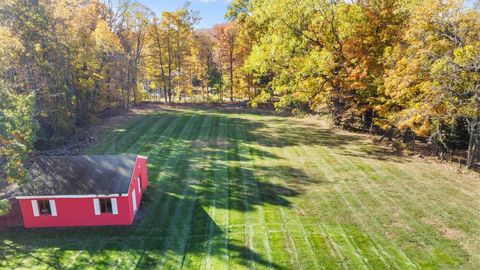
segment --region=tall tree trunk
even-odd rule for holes
[[[229,60],[230,64],[229,68],[230,74],[230,101],[233,102],[233,43],[231,47],[230,46]]]
[[[170,37],[168,35],[167,40],[168,58],[168,99],[170,104],[173,101],[171,100],[172,94],[172,54],[171,45],[170,41]]]
[[[140,60],[141,48],[142,44],[141,43],[141,38],[142,32],[140,29],[137,34],[137,38],[136,51],[133,65],[134,64],[132,72],[132,81],[133,101],[133,105],[137,105],[137,85],[137,70],[138,64]]]
[[[163,55],[162,48],[160,40],[160,35],[158,31],[158,28],[156,28],[156,41],[159,52],[160,69],[161,73],[160,75],[163,83],[163,88],[165,103],[168,103],[167,96],[167,85],[164,67],[163,59]]]
[[[375,112],[376,111],[372,110],[372,115],[370,125],[369,132],[371,136],[373,134],[374,122]]]
[[[179,99],[181,102],[182,98],[182,93],[183,89],[181,89],[181,79],[180,81],[181,73],[181,51],[180,34],[180,30],[177,30],[177,70],[178,72],[177,85],[179,93]]]
[[[127,68],[127,81],[126,85],[127,90],[126,103],[126,108],[123,108],[128,111],[130,108],[130,90],[131,74],[131,68]]]
[[[467,168],[473,168],[473,167],[476,163],[476,157],[478,149],[478,140],[480,125],[480,118],[476,118],[469,121],[468,120],[468,124],[469,142],[467,154],[467,160],[466,164]]]

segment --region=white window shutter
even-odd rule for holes
[[[140,177],[137,177],[138,190],[139,194],[141,192]]]
[[[52,217],[53,216],[57,216],[57,212],[55,200],[49,200],[50,208]]]
[[[100,207],[99,199],[93,199],[93,200],[95,215],[99,215],[101,214]]]
[[[112,212],[113,215],[117,215],[118,213],[117,199],[115,198],[111,198]]]
[[[38,204],[37,200],[31,200],[32,207],[33,211],[33,215],[36,217],[40,216],[39,215],[39,211]]]
[[[137,210],[137,208],[136,195],[135,190],[134,188],[132,194],[133,211],[135,214]]]

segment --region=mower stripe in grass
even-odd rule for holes
[[[434,199],[439,198],[443,199],[443,198],[448,197],[450,202],[455,202],[455,206],[460,208],[467,213],[477,217],[476,221],[480,220],[480,207],[476,207],[480,204],[478,197],[478,193],[472,193],[463,189],[456,179],[456,178],[461,178],[455,175],[443,175],[434,170],[433,172],[428,166],[420,170],[413,170],[410,168],[403,168],[408,164],[394,164],[390,162],[383,168],[392,176],[397,177],[401,177],[413,184],[422,184],[423,186],[418,188],[423,192],[414,192],[417,190],[412,190],[411,185],[404,185],[410,189],[409,194],[417,194],[424,197],[428,203]],[[434,185],[427,183],[418,179],[434,176],[437,179],[443,182],[441,187],[446,188],[447,190],[443,190]],[[434,208],[443,206],[441,202],[437,202],[436,204],[431,204]],[[378,161],[373,161],[372,164],[378,164]],[[451,192],[446,193],[448,189]],[[468,197],[467,201],[464,197]],[[445,211],[444,214],[449,215]],[[478,221],[476,225],[480,225]],[[413,182],[412,179],[416,179]],[[437,194],[441,192],[443,194]]]
[[[215,186],[219,186],[220,198],[223,200],[219,203],[215,202],[215,208],[218,204],[219,209],[215,212],[220,212],[220,215],[216,215],[216,220],[220,220],[220,216],[223,222],[219,227],[221,228],[224,234],[224,238],[218,237],[212,238],[211,224],[209,224],[210,228],[207,246],[207,253],[204,261],[203,259],[201,269],[206,269],[210,270],[212,265],[212,260],[214,260],[213,265],[224,264],[222,268],[224,269],[229,266],[227,260],[216,260],[216,258],[212,258],[212,249],[221,250],[221,248],[225,243],[229,238],[229,199],[228,201],[229,193],[229,182],[227,168],[227,144],[225,143],[227,139],[226,130],[228,117],[223,116],[217,127],[218,131],[217,134],[218,138],[215,143],[216,147],[214,162],[213,166]],[[229,253],[227,249],[222,256],[224,258]],[[214,198],[218,198],[216,194]],[[204,264],[206,268],[202,268]]]
[[[114,130],[109,132],[105,134],[99,134],[99,136],[105,136],[104,140],[103,140],[101,145],[96,145],[91,149],[87,149],[87,154],[98,154],[115,153],[114,149],[115,147],[115,143],[118,143],[121,138],[125,136],[133,129],[138,126],[143,125],[144,121],[153,115],[149,114],[148,115],[144,115],[135,121],[130,122],[126,125],[120,133]]]
[[[169,230],[169,236],[164,243],[163,250],[165,250],[164,254],[159,262],[157,263],[156,267],[163,269],[165,266],[170,267],[179,266],[183,262],[183,258],[185,254],[185,248],[189,239],[192,222],[194,206],[197,202],[197,196],[198,188],[194,186],[200,185],[203,178],[203,171],[199,166],[206,152],[196,149],[193,145],[191,149],[192,154],[190,159],[191,163],[187,170],[186,181],[182,197],[192,198],[188,202],[182,201],[176,206],[174,214],[171,218]],[[203,140],[208,139],[208,132],[212,118],[209,114],[206,120],[202,119],[201,129],[199,130],[197,139]],[[186,215],[183,214],[182,207],[186,207]],[[171,249],[178,252],[169,252]],[[174,245],[179,242],[178,246]]]
[[[169,142],[169,147],[170,151],[167,151],[165,157],[166,159],[159,171],[156,182],[160,184],[159,189],[163,189],[163,192],[168,196],[166,200],[161,197],[155,200],[152,212],[160,214],[157,216],[152,218],[151,222],[157,226],[160,230],[151,229],[150,235],[158,233],[170,233],[162,231],[164,224],[168,226],[167,217],[171,216],[170,210],[175,210],[175,208],[170,209],[171,200],[173,196],[172,192],[175,192],[175,186],[182,181],[174,182],[177,179],[170,179],[164,172],[168,170],[179,169],[179,166],[186,166],[184,159],[190,151],[186,140],[195,138],[199,134],[195,134],[196,129],[195,127],[199,125],[198,117],[192,116],[188,118],[183,117],[182,122],[186,123],[177,127],[172,135],[180,134]],[[162,256],[164,256],[165,252],[162,245],[158,251],[152,250],[146,250],[141,259],[137,264],[137,268],[151,267],[155,266]],[[147,234],[146,238],[147,242],[145,245],[152,245],[156,246],[155,243],[149,240]],[[160,206],[160,211],[154,211]],[[179,197],[184,197],[183,192]],[[183,189],[184,193],[186,190],[184,187]],[[182,174],[177,177],[182,177]],[[167,181],[168,179],[172,181]]]
[[[212,177],[213,177],[214,193],[212,201],[207,213],[209,213],[211,219],[208,220],[206,231],[207,235],[206,236],[207,241],[206,244],[205,260],[201,260],[200,269],[210,269],[211,265],[210,266],[211,260],[210,262],[214,238],[213,240],[214,226],[215,222],[217,215],[216,215],[218,195],[220,194],[222,190],[221,185],[223,179],[217,177],[218,175],[214,169]],[[219,125],[220,127],[218,116],[215,122],[215,132],[217,139],[215,142],[209,142],[209,146],[216,150],[212,158],[210,155],[211,167],[215,168],[215,163],[220,162],[219,158],[218,158],[221,147],[216,148],[218,145],[219,138],[223,138],[221,137],[224,136],[224,132],[219,132]],[[225,120],[225,116],[221,119]]]
[[[253,255],[255,254],[255,248],[253,245],[253,236],[250,232],[251,216],[249,213],[250,209],[250,204],[248,201],[248,183],[245,181],[247,177],[245,171],[242,161],[241,154],[242,154],[240,145],[238,137],[239,133],[238,124],[237,118],[233,118],[233,124],[232,133],[234,141],[234,158],[236,165],[238,173],[238,177],[236,177],[236,181],[238,181],[240,185],[243,185],[243,188],[235,191],[242,197],[243,209],[244,209],[241,213],[244,219],[243,226],[243,230],[244,240],[242,244],[250,250],[248,258],[241,258],[244,260],[248,260],[244,263],[248,269],[254,269],[255,265],[253,259],[254,259]]]
[[[259,187],[258,182],[255,171],[255,161],[259,158],[251,145],[252,138],[248,136],[246,130],[250,128],[244,124],[241,129],[237,129],[237,134],[240,134],[240,139],[244,142],[239,144],[241,148],[240,153],[241,153],[240,158],[243,156],[248,156],[248,158],[241,159],[245,165],[241,168],[246,168],[252,172],[251,179],[244,178],[246,180],[245,186],[253,186],[252,190],[255,202],[261,202],[259,191]],[[258,204],[255,208],[258,212],[259,220],[261,229],[257,235],[263,239],[262,243],[264,248],[266,252],[266,256],[269,263],[272,263],[272,255],[271,248],[269,243],[269,239],[267,227],[265,223],[265,217],[264,208],[262,204]],[[253,224],[249,219],[248,229],[249,231],[249,245],[253,247],[252,240],[253,231],[252,227],[257,224]],[[271,265],[267,268],[271,269]]]
[[[145,130],[151,127],[151,122],[155,120],[155,115],[148,115],[148,117],[142,118],[138,125],[133,125],[130,130],[123,133],[121,137],[114,141],[110,141],[111,145],[105,152],[107,154],[111,154],[115,153],[118,154],[124,152],[121,150],[131,145],[131,140],[136,141],[136,139],[142,136]]]
[[[345,171],[344,163],[331,156],[327,149],[318,147],[316,151],[322,153],[321,159],[316,158],[309,156],[313,160],[319,161],[316,163],[319,169],[332,168],[340,166],[343,169],[325,170],[324,175],[332,181],[335,181],[333,177],[340,179],[343,177],[336,172]],[[351,197],[351,198],[355,200],[359,206],[365,210],[362,213],[362,217],[368,217],[379,230],[383,230],[383,227],[377,218],[372,215],[374,212],[362,203],[362,201],[348,185],[343,185],[346,186]],[[353,207],[351,203],[348,203],[349,200],[344,196],[342,191],[335,188],[335,191],[339,197],[347,203],[348,208],[354,218],[361,224],[364,229],[368,229],[368,226],[358,214],[358,208]],[[399,254],[403,261],[405,261],[409,268],[418,266],[413,264],[408,256],[399,248],[395,246],[395,253]],[[377,205],[381,205],[386,213],[390,212],[382,199],[367,190],[365,193],[370,195],[377,203]],[[407,266],[398,266],[398,260],[393,259],[392,263],[400,268],[407,267]],[[357,186],[361,187],[364,191],[365,184],[360,182]],[[382,249],[376,248],[380,253],[385,254]],[[321,163],[325,166],[320,166]],[[390,255],[389,258],[393,258]]]
[[[151,213],[146,221],[144,221],[138,231],[142,238],[151,241],[161,241],[165,239],[165,237],[160,238],[153,236],[157,231],[152,228],[149,231],[144,228],[151,226],[161,217],[163,213],[166,213],[171,201],[171,197],[168,197],[165,201],[163,200],[164,194],[163,192],[157,195],[156,199],[150,207]],[[172,140],[163,140],[149,151],[152,153],[161,151],[163,155],[152,155],[154,156],[150,163],[151,164],[163,164],[162,160],[172,156],[168,155],[172,150]],[[177,117],[172,122],[159,137],[170,137],[181,132],[188,124],[188,122],[194,120],[193,117]],[[146,252],[145,247],[145,240],[142,244],[143,249],[140,257],[136,263],[136,268],[140,267]],[[160,228],[166,220],[165,217],[158,225]],[[157,179],[153,182],[155,183],[159,182],[160,174],[158,174]],[[162,208],[158,209],[157,208],[163,201]],[[153,174],[151,179],[155,179]],[[159,170],[164,167],[160,167]]]
[[[133,146],[127,151],[137,151],[148,157],[155,149],[150,145],[146,143],[147,139],[150,142],[156,141],[161,136],[167,136],[172,130],[176,128],[180,121],[177,121],[181,118],[175,118],[175,120],[171,121],[172,116],[166,115],[159,119],[153,128],[148,131],[150,132],[145,134],[145,138],[140,141],[136,141],[143,143],[138,147]],[[121,265],[123,266],[128,265],[125,261],[127,255],[129,255],[130,251],[122,254],[115,264],[114,269]],[[128,242],[133,239],[135,234],[133,234],[124,242]],[[152,158],[149,162],[153,164],[157,158]],[[140,227],[137,227],[135,231],[144,230]],[[141,256],[142,255],[137,252],[137,255]],[[132,264],[137,262],[132,260]]]
[[[116,153],[119,154],[129,154],[133,153],[135,154],[139,154],[140,150],[144,147],[146,142],[151,140],[155,133],[160,130],[166,126],[167,126],[171,123],[168,122],[169,118],[167,115],[161,115],[160,118],[157,114],[156,116],[151,119],[155,120],[153,125],[149,121],[150,127],[143,133],[137,138],[136,138],[134,143],[129,146],[124,152]]]
[[[386,200],[390,201],[391,205],[403,205],[409,207],[409,211],[404,211],[404,215],[408,218],[409,226],[420,232],[424,231],[423,235],[429,235],[429,228],[416,216],[418,215],[425,216],[429,215],[428,211],[424,210],[424,207],[419,207],[413,203],[419,199],[415,197],[412,198],[414,191],[410,189],[409,185],[401,187],[407,189],[400,197],[400,202],[396,200],[391,196],[382,196],[383,198],[379,200],[382,202]],[[346,164],[351,164],[353,169],[351,170],[358,173],[356,174],[367,175],[366,180],[370,179],[365,171],[365,169],[361,170],[355,169],[354,163],[354,159],[350,160],[345,160],[337,155],[337,159],[341,159],[345,161]],[[432,267],[441,267],[442,263],[439,262],[437,257],[435,256],[433,261],[429,260],[428,264],[434,263],[435,265]],[[374,181],[369,181],[378,189],[378,193],[383,195],[386,192]],[[430,237],[424,241],[431,241],[433,245],[433,243],[440,243],[437,241],[446,241],[444,240]],[[419,252],[418,251],[411,255],[413,256],[417,256]],[[426,258],[432,254],[424,254],[428,256],[421,256]],[[442,211],[441,207],[437,209],[441,212]],[[415,212],[419,213],[414,216]],[[363,165],[364,168],[368,165]],[[394,177],[391,174],[390,177]],[[428,199],[424,200],[428,202]],[[439,246],[445,246],[440,244]]]
[[[317,151],[323,153],[321,161],[326,161],[326,167],[333,168],[336,166],[341,168],[324,172],[327,176],[336,175],[339,179],[343,179],[337,172],[348,170],[350,172],[352,172],[351,167],[344,167],[351,163],[347,160],[345,160],[340,156],[336,156],[327,149],[329,148],[318,148]],[[370,189],[366,188],[366,183],[364,182],[357,185],[359,187],[375,201],[383,208],[383,213],[389,213],[394,212],[386,205],[386,201],[390,201],[390,206],[396,206],[399,204],[391,199],[391,198],[383,196],[385,192],[380,189],[376,190],[375,194]],[[348,185],[344,185],[348,190],[349,194],[356,200],[361,207],[365,210],[362,215],[363,217],[368,216],[369,218],[378,229],[384,231],[384,227],[377,218],[372,215],[376,212],[363,204],[362,201]],[[401,261],[407,263],[399,268],[409,267],[410,268],[418,268],[418,265],[414,264],[404,251],[394,244],[395,249],[395,253],[398,253],[402,259]],[[368,186],[370,187],[374,186],[378,188],[376,183],[368,178],[358,176],[358,172],[354,170],[359,179],[365,180],[372,184]],[[357,220],[364,220],[358,216],[358,210],[353,207],[350,210]],[[337,192],[343,199],[344,197],[341,191]],[[395,264],[398,264],[399,260],[394,260]],[[366,230],[368,225],[364,225]]]
[[[217,138],[203,162],[207,169],[194,200],[205,199],[205,210],[211,219],[201,219],[200,223],[190,223],[187,237],[183,226],[176,231],[167,231],[174,221],[167,218],[175,215],[177,202],[184,200],[179,214],[188,221],[188,211],[194,211],[192,218],[204,217],[195,213],[202,207],[184,198],[185,182],[177,181],[185,176],[189,162],[199,157],[200,153],[186,149],[200,132],[194,128],[186,138],[183,133],[186,121],[194,121],[194,127],[200,126],[199,118],[211,112],[174,109],[163,114],[175,119],[180,127],[167,136],[158,136],[163,124],[151,122],[157,131],[148,128],[148,116],[128,124],[127,132],[113,131],[106,139],[106,145],[97,147],[96,151],[137,151],[150,154],[149,165],[152,186],[166,192],[158,192],[149,206],[152,211],[143,222],[129,234],[114,235],[115,229],[82,230],[61,240],[62,233],[47,231],[42,235],[26,232],[20,237],[0,232],[4,239],[0,248],[0,268],[64,268],[68,266],[72,268],[153,268],[159,259],[165,258],[164,268],[171,266],[177,268],[176,262],[183,261],[185,269],[206,269],[283,267],[313,269],[316,261],[327,268],[361,268],[362,262],[355,256],[355,252],[361,256],[368,268],[398,269],[427,268],[454,268],[479,269],[478,240],[479,210],[475,207],[480,201],[474,197],[479,187],[471,176],[442,171],[443,166],[419,159],[401,158],[378,159],[365,148],[371,144],[350,135],[342,139],[339,134],[327,131],[312,139],[310,122],[303,127],[302,120],[253,114],[219,113],[222,123],[211,122],[208,138],[215,138],[214,129],[218,129]],[[450,239],[441,232],[444,227],[456,229],[462,234],[460,239]],[[289,195],[275,189],[275,185],[302,189],[299,194]],[[288,201],[288,205],[271,200],[274,196],[263,197],[265,191]],[[213,233],[215,223],[224,231],[221,235]],[[397,225],[391,213],[399,213],[401,224]],[[228,137],[229,145],[219,142],[223,135]],[[298,261],[293,256],[291,243],[296,247]],[[424,220],[434,219],[440,224],[431,224]],[[17,249],[5,247],[9,240]],[[263,183],[275,184],[271,191]],[[170,249],[164,247],[167,241],[172,241]],[[303,180],[289,183],[291,177]],[[171,237],[179,237],[179,243],[174,243]],[[143,130],[143,136],[137,137],[138,130]],[[291,174],[290,169],[301,172]],[[255,199],[258,193],[261,201]]]
[[[163,164],[159,170],[158,179],[155,181],[159,183],[159,188],[165,196],[164,195],[157,197],[152,206],[152,213],[159,213],[151,216],[145,223],[145,226],[156,224],[155,228],[151,228],[146,238],[150,240],[155,240],[152,235],[165,233],[163,230],[164,225],[169,220],[165,217],[169,216],[170,205],[173,195],[168,195],[165,201],[163,200],[166,195],[176,191],[173,185],[177,185],[177,182],[166,181],[167,175],[165,175],[164,171],[171,171],[172,167],[175,167],[183,161],[188,153],[188,146],[184,141],[191,139],[195,136],[194,132],[199,125],[197,117],[192,116],[188,118],[183,116],[181,119],[181,124],[174,129],[171,140],[167,142],[169,147],[166,150],[168,151],[162,151],[162,155],[165,162],[156,161]],[[137,265],[139,267],[146,267],[155,263],[161,255],[163,251],[159,250],[160,254],[146,249]],[[147,241],[144,246],[147,246],[155,245],[153,241]]]
[[[314,261],[316,261],[315,254],[309,237],[301,223],[298,219],[294,218],[290,215],[291,216],[286,217],[285,211],[281,208],[280,207],[283,223],[285,223],[285,220],[292,220],[296,222],[297,223],[296,227],[301,227],[300,231],[302,234],[304,240],[309,248],[310,254],[312,254],[313,258],[315,258]],[[293,155],[289,155],[286,151],[285,146],[280,152],[278,156],[282,156],[280,153],[285,155],[283,155],[284,160],[288,161],[288,157],[289,158],[295,157]],[[270,146],[269,148],[273,150],[277,148],[275,148]],[[279,135],[275,131],[271,131],[271,132],[277,134],[275,135]],[[269,146],[269,143],[265,143],[266,146]],[[265,152],[269,149],[265,148],[264,150]],[[333,241],[333,245],[336,245],[335,241],[334,243]]]
[[[295,224],[295,228],[299,228],[299,232],[300,232],[310,254],[310,257],[314,264],[314,268],[317,269],[322,268],[326,268],[319,264],[316,256],[318,252],[313,246],[311,239],[312,236],[309,232],[308,234],[301,220],[295,215],[291,215],[289,209],[286,211],[280,208],[282,217],[282,220],[288,220]],[[302,156],[301,154],[297,157],[288,151],[288,149],[293,149],[293,147],[283,147],[281,152],[283,156],[285,163],[293,168],[294,168],[292,160]],[[306,185],[305,181],[304,182]]]
[[[205,223],[198,223],[202,220],[202,216],[197,216],[197,213],[194,213],[194,219],[197,223],[190,233],[189,241],[186,250],[182,266],[183,269],[205,269],[207,266],[205,260],[209,260],[210,253],[212,248],[212,243],[224,235],[214,236],[214,230],[215,224],[219,216],[223,212],[217,207],[221,207],[217,201],[223,190],[218,186],[223,183],[224,179],[219,180],[216,176],[221,168],[218,155],[220,150],[216,146],[224,134],[223,130],[219,130],[220,122],[226,122],[226,117],[218,114],[213,114],[212,124],[208,136],[208,150],[209,154],[205,161],[206,166],[204,178],[200,189],[197,193],[199,203],[198,207],[204,210],[208,217]]]
[[[142,118],[142,119],[139,123],[131,125],[131,128],[139,127],[143,127],[142,128],[146,126],[146,122],[149,122],[156,119],[156,117],[152,115],[151,115],[148,117]],[[77,254],[73,260],[71,260],[68,268],[69,268],[73,267],[76,260],[81,256],[80,251],[79,254]],[[100,251],[108,242],[106,241],[104,241],[102,245],[98,247]],[[89,264],[92,264],[93,262],[94,257],[90,257],[89,262]],[[123,137],[129,133],[128,130],[127,130]],[[137,138],[137,140],[141,139],[142,136],[141,136]],[[107,149],[106,152],[110,151],[111,150]],[[133,147],[133,146],[134,145],[130,146]]]
[[[162,132],[158,132],[164,130],[166,126],[170,125],[171,116],[167,115],[162,115],[148,130],[148,131],[144,133],[140,139],[139,139],[130,147],[128,149],[125,153],[130,154],[144,154],[148,155],[150,153],[143,151],[143,149],[148,147],[148,143],[154,141],[158,136]]]
[[[381,246],[379,246],[372,241],[372,239],[368,239],[368,242],[373,246],[373,251],[381,261],[384,265],[381,267],[392,268],[392,266],[388,264],[384,256],[392,257],[386,253]],[[355,214],[355,209],[346,197],[342,195],[338,195],[344,202],[346,204],[352,215],[362,226],[364,229],[368,226]],[[334,184],[334,178],[342,179],[342,177],[329,171],[320,174],[327,179]],[[306,157],[312,160],[317,160],[310,156],[303,145],[301,147],[302,152],[297,155]],[[331,164],[322,162],[324,161],[319,161],[314,163],[318,166],[318,169],[331,167]],[[359,251],[357,252],[363,253],[359,248],[355,241],[349,235],[348,239],[351,244]],[[357,203],[364,208],[366,207],[357,197]],[[369,216],[370,219],[378,223],[378,222],[373,216]],[[323,200],[323,196],[321,194],[316,197]],[[369,212],[367,211],[361,216],[367,216]],[[341,193],[338,189],[334,188],[336,193]],[[330,205],[328,201],[324,200],[324,204]],[[398,268],[400,268],[394,260],[393,263]],[[350,190],[351,195],[356,197],[352,191]],[[325,166],[319,166],[321,162]],[[321,229],[323,230],[326,228],[322,226]],[[365,263],[370,264],[366,260]]]
[[[159,129],[166,123],[167,119],[166,117],[159,117],[161,118],[156,117],[148,118],[150,119],[155,119],[156,123],[148,130],[148,132],[139,137],[136,141],[137,142],[132,145],[126,150],[127,152],[136,151],[137,145],[141,144],[137,144],[145,141],[149,139],[154,131],[158,130]],[[103,248],[107,243],[108,242],[104,242],[103,244],[104,245],[99,248]],[[94,257],[91,257],[90,263],[91,262],[93,262]],[[75,260],[71,260],[71,264],[72,266]],[[77,255],[75,259],[78,257]]]
[[[208,148],[203,151],[209,152],[205,160],[205,174],[204,178],[201,182],[200,190],[197,192],[197,196],[199,203],[198,208],[202,208],[208,213],[210,218],[204,225],[198,223],[200,218],[200,222],[202,217],[198,217],[198,213],[194,213],[193,220],[195,220],[195,225],[190,232],[189,240],[186,246],[181,268],[194,269],[202,269],[201,264],[198,260],[198,257],[202,257],[206,255],[206,247],[211,240],[209,234],[209,229],[215,218],[215,201],[211,202],[217,195],[218,190],[215,186],[212,191],[207,188],[214,183],[213,179],[213,167],[215,163],[215,154],[209,151],[214,150],[215,143],[218,139],[218,123],[221,117],[216,114],[212,114],[212,119],[208,133]],[[209,192],[213,192],[213,198],[209,196]],[[205,202],[208,206],[201,207]],[[196,232],[200,229],[200,233]]]
[[[201,149],[200,160],[203,160],[204,167],[197,170],[200,174],[196,192],[195,201],[193,204],[192,211],[196,208],[201,208],[201,210],[192,213],[190,228],[188,232],[188,237],[184,249],[181,265],[180,269],[199,269],[200,267],[194,257],[204,255],[208,239],[208,233],[209,227],[213,224],[215,208],[211,209],[212,207],[206,209],[202,206],[202,202],[209,203],[208,192],[206,195],[204,190],[208,189],[212,182],[210,178],[210,168],[212,165],[212,155],[210,149],[218,139],[218,118],[215,114],[210,114],[208,126],[209,128],[204,135],[206,143],[200,141],[200,146],[206,144],[208,149]],[[213,209],[213,216],[211,213],[205,224],[200,223],[204,211],[207,213]],[[199,247],[201,250],[194,253],[193,250]],[[213,189],[214,196],[216,196],[216,188]],[[198,230],[205,231],[202,233],[198,234]],[[194,226],[191,225],[195,222]],[[212,203],[214,206],[215,202]]]
[[[258,147],[260,148],[260,152],[264,152],[269,150],[267,149],[273,149],[273,147],[269,146],[269,143],[264,141],[263,142],[260,138],[256,140],[258,141],[262,141],[265,146],[266,147],[264,147],[260,145]],[[283,213],[282,219],[282,230],[280,231],[286,232],[284,231],[289,229],[284,228],[285,224],[286,224],[285,220],[285,216]],[[267,180],[266,182],[270,182],[271,184],[271,182],[267,177],[266,181]],[[292,231],[292,230],[289,230],[291,235]],[[333,245],[336,245],[335,241],[334,243],[333,241]],[[268,131],[271,132],[275,133],[275,131]],[[308,242],[310,242],[309,239]],[[283,208],[282,211],[283,212]]]
[[[275,206],[271,206],[276,209],[279,213],[276,217],[280,216],[280,230],[283,235],[286,249],[286,251],[289,255],[288,256],[290,259],[291,267],[297,268],[301,268],[298,253],[296,247],[295,242],[292,237],[292,232],[288,228],[287,222],[281,205],[279,206],[273,205]],[[266,159],[263,154],[264,153],[269,152],[269,149],[261,149],[265,148],[260,145],[257,146],[262,150],[259,154],[261,160],[264,162]],[[263,177],[261,174],[258,178],[267,183],[274,183],[269,179],[272,177]],[[261,142],[267,146],[271,144],[261,138],[257,138],[256,141]],[[272,173],[275,174],[276,172]]]
[[[413,210],[409,210],[410,215],[405,214],[411,220],[419,220],[419,222],[413,224],[419,231],[424,230],[426,233],[422,235],[428,235],[429,229],[428,224],[423,220],[430,218],[436,218],[440,217],[447,218],[452,216],[452,214],[444,210],[441,204],[437,203],[432,203],[432,198],[435,197],[428,194],[434,190],[438,195],[439,191],[431,187],[427,186],[418,187],[414,190],[413,186],[419,182],[412,181],[412,184],[405,183],[405,184],[402,188],[406,189],[401,198],[405,200],[401,201],[403,205],[411,205],[411,209],[415,208],[419,214],[425,218],[419,219],[413,216]],[[418,179],[418,174],[402,168],[397,167],[396,171],[392,171],[392,169],[387,170],[387,174],[389,174],[389,178],[395,177],[399,174],[404,175],[411,179]],[[473,223],[479,224],[475,219],[471,219],[471,214],[469,217],[465,217],[465,220],[461,223],[472,224],[471,227],[474,228]],[[416,201],[424,201],[426,202],[421,208],[411,203]],[[472,213],[459,204],[458,203],[456,206],[460,208],[467,213]],[[436,212],[441,214],[432,215],[430,210],[427,209],[436,209]],[[435,260],[438,264],[434,267],[441,267],[442,263],[438,262]],[[423,190],[423,193],[418,194],[415,190]],[[351,159],[354,164],[359,162],[353,159]],[[430,239],[437,239],[437,237],[430,238],[424,240],[427,241]],[[372,161],[371,164],[376,164],[376,161]],[[442,259],[446,255],[441,255]],[[444,246],[443,244],[439,244],[439,246]],[[457,217],[456,221],[459,221]],[[443,241],[447,241],[444,238]],[[453,260],[456,258],[450,258]],[[441,237],[439,240],[442,241]]]
[[[172,129],[174,130],[177,129],[179,124],[185,124],[185,122],[183,121],[174,121],[168,124],[170,125],[161,133],[166,135],[171,133]],[[185,120],[185,121],[189,119],[190,118],[176,118],[179,120]],[[163,121],[165,121],[168,119],[164,118],[163,117]],[[158,129],[161,129],[162,127],[163,126],[159,126]],[[180,125],[179,127],[181,128],[184,127]]]

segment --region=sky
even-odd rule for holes
[[[201,19],[198,25],[194,26],[198,29],[205,28],[210,28],[216,24],[225,22],[224,16],[227,10],[228,5],[230,4],[231,0],[190,0],[191,4],[191,9],[199,12]],[[182,7],[187,0],[135,0],[148,7],[152,10],[159,16],[163,11],[174,11],[178,8]],[[476,0],[465,0],[466,5],[469,7],[473,6],[473,2]]]
[[[216,24],[225,22],[224,16],[227,10],[230,0],[190,0],[191,4],[191,10],[198,11],[201,18],[201,20],[198,25],[195,26],[196,29],[205,28],[209,28]],[[135,0],[148,7],[152,10],[159,16],[163,11],[173,11],[183,6],[185,2],[184,0]]]

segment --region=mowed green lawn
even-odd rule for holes
[[[150,201],[142,206],[148,208],[148,214],[142,222],[130,228],[53,229],[0,232],[0,268],[51,269],[136,269],[243,269],[429,269],[480,269],[480,180],[474,176],[462,175],[447,166],[424,160],[386,154],[365,137],[332,131],[324,122],[233,111],[228,112],[177,108],[152,113],[107,134],[105,138],[106,143],[90,150],[90,154],[138,153],[149,157]]]

